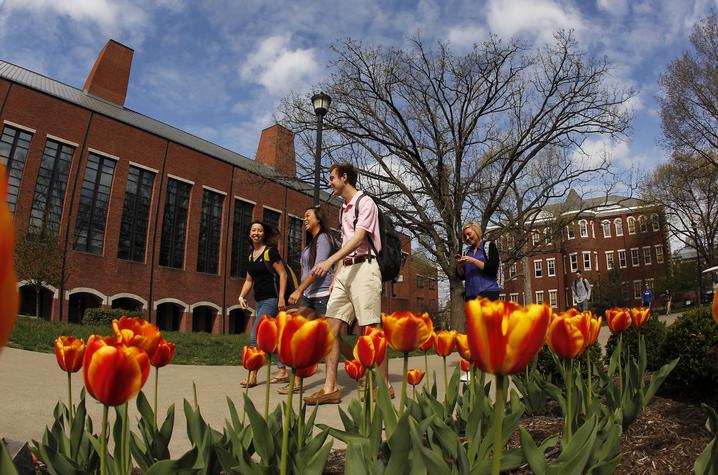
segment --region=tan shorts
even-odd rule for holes
[[[381,322],[381,298],[382,284],[379,266],[375,258],[370,261],[366,261],[349,266],[345,266],[340,269],[334,282],[334,286],[327,305],[326,316],[344,321],[350,325],[357,319],[360,326],[373,325]]]

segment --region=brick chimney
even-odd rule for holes
[[[106,100],[122,107],[125,103],[133,55],[133,50],[113,40],[109,40],[98,56],[96,61],[83,86],[84,92]]]
[[[294,133],[279,124],[276,124],[263,130],[261,134],[256,155],[256,162],[272,167],[277,171],[287,176],[292,177],[296,177],[296,165],[294,141]]]

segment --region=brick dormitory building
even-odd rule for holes
[[[573,189],[564,203],[546,207],[529,231],[528,255],[521,260],[504,267],[505,285],[500,297],[523,304],[528,302],[548,304],[562,311],[573,306],[572,287],[577,270],[594,285],[591,301],[593,309],[601,310],[601,305],[641,305],[641,293],[645,287],[652,289],[656,302],[656,281],[668,273],[671,255],[665,216],[660,206],[634,199],[615,195],[604,198],[581,199]],[[567,224],[556,230],[556,215],[563,219],[570,218]],[[499,239],[499,247],[511,246],[506,235]],[[528,269],[529,286],[524,279],[528,277],[523,269]],[[526,295],[527,286],[531,293],[530,300]]]
[[[238,308],[237,298],[246,270],[249,248],[248,223],[258,218],[280,229],[279,251],[296,270],[305,239],[302,215],[313,202],[312,186],[297,179],[293,132],[277,124],[262,131],[255,161],[125,107],[133,50],[112,40],[101,51],[81,90],[0,60],[0,160],[9,170],[8,202],[14,214],[17,234],[43,232],[57,236],[63,249],[65,266],[71,271],[57,287],[47,285],[40,300],[43,318],[80,323],[85,309],[97,306],[140,310],[163,329],[187,332],[238,333],[244,331],[250,314]],[[425,282],[427,271],[418,276],[408,237],[402,242],[406,256],[400,282],[385,287],[383,308],[413,310],[417,303],[434,305],[430,311],[436,314],[437,290],[417,286],[417,278]],[[19,282],[23,313],[34,314],[35,295],[26,282]],[[338,216],[338,201],[325,202],[329,216]],[[436,269],[428,277],[436,282]]]

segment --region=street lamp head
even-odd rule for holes
[[[319,92],[321,93],[316,94],[311,97],[311,101],[313,105],[316,115],[321,117],[325,115],[328,110],[331,103],[331,97],[323,92]]]

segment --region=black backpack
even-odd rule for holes
[[[378,206],[378,212],[379,226],[380,232],[381,252],[377,253],[370,235],[368,241],[372,251],[376,257],[381,271],[382,282],[390,282],[395,280],[399,275],[402,262],[402,253],[400,235],[395,229],[394,225],[391,219],[383,213]],[[367,193],[362,193],[358,198],[355,204],[355,208],[354,229],[358,220],[359,210],[359,203]]]

